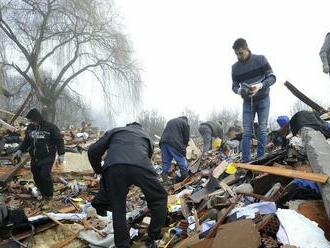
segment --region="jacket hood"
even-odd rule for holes
[[[32,109],[27,113],[26,118],[32,121],[43,121],[43,118],[40,112],[35,108],[33,109]]]

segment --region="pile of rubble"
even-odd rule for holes
[[[285,149],[279,148],[275,149],[264,158],[253,163],[256,164],[267,164],[268,166],[245,164],[239,164],[237,156],[226,156],[221,149],[210,152],[201,158],[197,147],[191,144],[190,171],[194,171],[190,177],[179,183],[174,182],[176,175],[176,164],[172,165],[173,185],[167,188],[169,193],[167,222],[162,231],[163,239],[158,243],[158,247],[226,247],[230,248],[249,247],[329,247],[330,227],[319,187],[313,182],[327,182],[328,175],[313,173],[306,154],[294,157],[289,149],[295,150],[294,146]],[[31,238],[31,230],[26,230],[13,235],[17,241],[32,244],[32,247],[83,247],[87,245],[100,247],[111,247],[114,243],[111,212],[108,212],[106,217],[98,216],[90,203],[99,188],[99,179],[90,171],[66,173],[57,168],[53,171],[55,193],[53,204],[47,205],[34,194],[32,178],[27,165],[15,173],[13,178],[3,189],[0,201],[10,206],[23,208],[30,221],[36,224],[36,229]],[[127,215],[133,247],[141,247],[150,221],[150,214],[142,193],[137,187],[133,186],[128,194],[127,203]],[[155,170],[161,173],[159,150],[154,155]],[[0,242],[0,247],[5,247],[14,240],[8,236]],[[267,168],[267,173],[261,172]]]
[[[176,182],[178,172],[176,164],[172,164],[170,178],[172,182],[171,186],[165,185],[168,193],[168,212],[166,224],[162,230],[163,237],[157,245],[165,248],[176,247],[180,248],[189,247],[255,248],[259,247],[272,248],[282,247],[319,248],[330,247],[330,184],[329,180],[330,170],[330,146],[324,135],[317,129],[303,124],[293,135],[288,135],[289,130],[281,130],[275,134],[275,140],[280,137],[280,142],[272,142],[267,145],[268,153],[262,158],[256,159],[247,164],[240,163],[239,141],[233,139],[202,156],[199,143],[191,141],[187,150],[190,176],[181,182]],[[54,199],[51,203],[41,200],[32,179],[27,158],[17,164],[11,160],[10,149],[0,158],[0,202],[17,209],[23,209],[33,227],[12,227],[10,232],[0,236],[0,247],[8,247],[17,242],[25,247],[114,247],[114,238],[111,212],[106,212],[105,216],[99,216],[91,205],[91,201],[100,189],[100,178],[93,173],[87,159],[86,150],[102,133],[97,129],[84,124],[80,129],[70,128],[63,132],[66,146],[66,162],[64,166],[55,165],[53,170],[54,186]],[[127,218],[130,229],[132,247],[143,247],[144,241],[151,218],[144,196],[139,188],[132,186],[127,197]],[[156,148],[152,159],[156,172],[160,175],[162,171],[160,149]]]

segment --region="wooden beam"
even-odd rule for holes
[[[262,172],[276,175],[294,178],[306,179],[309,180],[322,183],[326,183],[329,177],[328,175],[324,174],[315,173],[311,173],[300,171],[289,169],[278,167],[263,166],[259,165],[254,165],[239,163],[235,163],[238,169],[239,168],[245,169],[258,172]]]
[[[327,112],[328,111],[321,106],[315,102],[313,101],[304,94],[298,90],[295,86],[293,86],[290,82],[286,81],[284,84],[291,92],[294,95],[303,102],[309,106],[316,111],[323,114]]]
[[[204,238],[207,239],[214,238],[217,232],[217,230],[222,223],[223,223],[227,216],[230,212],[234,208],[241,198],[241,195],[238,195],[235,199],[233,203],[227,208],[223,214],[218,220],[216,223],[208,233],[206,237]]]
[[[24,158],[22,162],[18,164],[9,171],[3,175],[0,176],[0,186],[4,186],[9,180],[11,180],[18,170],[22,168],[30,159],[30,156]]]
[[[17,129],[16,128],[2,120],[1,118],[0,120],[0,125],[1,125],[5,128],[12,132],[13,132]]]

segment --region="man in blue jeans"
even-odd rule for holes
[[[181,180],[185,179],[188,175],[188,163],[186,159],[186,148],[188,144],[189,140],[190,132],[190,128],[188,122],[188,118],[184,116],[180,116],[182,117],[175,118],[168,121],[161,137],[160,144],[162,159],[163,167],[162,178],[164,183],[168,185],[168,175],[171,165],[173,158],[177,163],[180,169]]]
[[[233,92],[239,95],[243,98],[243,126],[242,149],[242,162],[249,162],[251,159],[250,150],[250,146],[253,130],[253,126],[255,115],[257,112],[258,120],[258,137],[257,158],[264,156],[266,143],[267,143],[267,128],[270,104],[269,94],[270,90],[270,86],[276,82],[276,78],[273,73],[272,69],[265,56],[252,54],[248,47],[247,43],[244,39],[240,38],[234,42],[233,47],[238,60],[232,67],[232,88]]]

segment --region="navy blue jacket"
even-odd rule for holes
[[[57,126],[53,124],[46,121],[42,120],[38,126],[31,124],[27,128],[24,139],[19,148],[22,152],[30,151],[29,152],[32,158],[36,159],[40,159],[48,157],[55,157],[57,151],[58,155],[61,155],[65,153],[64,146],[64,142],[62,137],[60,131]]]
[[[253,96],[253,100],[257,101],[269,96],[270,86],[276,82],[276,78],[273,73],[272,69],[265,56],[259,55],[251,54],[249,58],[245,61],[239,61],[235,63],[232,67],[232,79],[233,83],[232,86],[232,90],[237,94],[240,87],[242,83],[246,83],[248,85],[252,85],[258,83],[262,83],[263,87],[259,90],[255,96]],[[243,100],[250,100],[250,96],[246,96]]]
[[[181,155],[185,156],[186,154],[186,148],[188,145],[190,134],[190,128],[188,123],[186,119],[182,117],[178,117],[167,122],[166,126],[161,137],[160,143],[160,147],[163,144],[167,144],[176,149]]]

